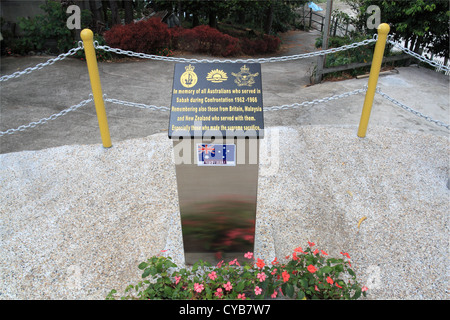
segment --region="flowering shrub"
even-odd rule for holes
[[[209,54],[215,56],[234,56],[242,53],[247,54],[272,53],[278,50],[281,40],[273,36],[265,35],[257,39],[248,39],[244,38],[240,39],[223,33],[216,29],[205,25],[201,25],[191,29],[185,29],[181,27],[169,28],[157,18],[152,18],[145,21],[123,25],[116,25],[104,33],[104,37],[106,42],[109,46],[137,52],[156,54],[164,48],[170,48],[173,50],[180,50],[198,53]]]
[[[191,29],[184,29],[184,31],[176,30],[175,32],[177,39],[178,49],[194,52],[210,54],[216,56],[229,56],[236,55],[240,49],[238,45],[239,41],[238,39],[222,33],[216,29],[210,27],[206,25],[201,25]]]
[[[269,263],[259,258],[255,260],[251,252],[245,253],[243,265],[236,259],[226,263],[222,261],[215,266],[201,260],[195,263],[190,270],[186,268],[179,269],[170,257],[154,256],[138,266],[143,272],[142,276],[144,280],[135,285],[128,286],[125,290],[126,295],[121,299],[192,299],[197,300],[208,299],[262,299],[286,297],[293,299],[357,299],[362,295],[366,296],[367,288],[356,281],[356,277],[351,267],[349,253],[341,252],[343,256],[339,258],[328,258],[326,252],[315,247],[314,243],[308,242],[309,247],[304,250],[300,247],[294,249],[292,255],[285,257],[286,261],[282,262],[276,258]],[[115,290],[111,290],[106,299],[114,299]]]
[[[168,48],[164,48],[160,50],[157,53],[157,55],[171,57],[174,55],[173,51]]]
[[[170,43],[170,34],[167,25],[160,21],[160,19],[152,18],[147,20],[136,23],[132,23],[124,25],[119,24],[114,26],[109,30],[104,33],[104,38],[108,45],[113,47],[145,53],[152,54],[163,48],[168,47]]]

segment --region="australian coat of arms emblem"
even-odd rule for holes
[[[245,65],[240,68],[240,72],[238,73],[231,73],[234,77],[235,75],[235,80],[234,82],[239,86],[252,86],[255,82],[254,77],[255,77],[259,75],[258,71],[257,73],[250,73],[250,69],[246,66]]]

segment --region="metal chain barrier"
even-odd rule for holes
[[[435,120],[428,116],[423,114],[420,112],[408,106],[407,106],[391,97],[385,93],[384,93],[377,87],[375,92],[379,94],[383,97],[400,107],[407,111],[408,111],[430,122],[434,123],[439,126],[441,126],[449,130],[450,130],[450,124],[447,124],[441,121]]]
[[[250,59],[237,59],[233,60],[227,59],[193,59],[169,57],[134,52],[106,46],[100,46],[97,41],[94,41],[94,48],[119,54],[146,59],[175,62],[194,63],[201,63],[205,62],[210,63],[258,63],[277,62],[295,60],[329,54],[354,48],[372,43],[377,41],[377,34],[373,38],[335,48],[307,53],[288,56],[266,58]],[[299,108],[303,106],[319,104],[362,93],[367,91],[367,87],[363,88],[325,98],[286,105],[264,107],[264,111],[272,111]],[[32,122],[27,125],[22,125],[17,128],[4,131],[0,131],[0,136],[7,135],[26,130],[56,119],[93,101],[92,94],[90,98],[50,116],[35,122]],[[79,41],[78,47],[70,49],[67,53],[62,54],[43,63],[39,63],[34,67],[29,67],[22,71],[18,71],[12,74],[0,77],[0,82],[19,77],[24,74],[28,74],[32,72],[53,64],[66,58],[83,49],[82,41]],[[421,113],[407,106],[384,93],[377,87],[376,92],[388,100],[406,110],[416,115],[445,128],[450,129],[450,125],[434,119]],[[151,110],[166,111],[170,111],[169,107],[162,106],[148,105],[141,103],[137,103],[116,99],[108,98],[104,95],[104,100],[111,103]],[[448,72],[450,68],[439,64],[424,57],[404,47],[391,39],[387,39],[389,43],[420,60],[427,63],[432,66]]]
[[[170,111],[170,108],[168,107],[162,106],[148,105],[141,103],[136,103],[127,101],[119,100],[120,99],[107,98],[105,93],[104,97],[104,101],[110,102],[116,104],[135,107],[143,109],[157,110],[162,111]]]
[[[388,40],[389,43],[401,50],[405,53],[410,55],[416,58],[421,61],[426,63],[434,67],[434,68],[438,68],[438,70],[442,70],[446,72],[450,72],[450,67],[443,65],[440,64],[434,61],[430,60],[423,56],[418,54],[403,46],[399,43],[395,41],[393,41],[391,36]]]
[[[96,40],[94,43],[94,48],[106,51],[144,59],[150,59],[164,61],[188,63],[257,63],[278,62],[295,60],[329,54],[354,48],[376,42],[375,38],[369,39],[335,48],[325,50],[321,50],[309,53],[278,57],[250,59],[209,59],[181,58],[161,56],[130,51],[117,48],[112,48],[108,46],[100,46]]]
[[[49,121],[57,119],[57,118],[77,109],[84,106],[93,101],[93,99],[92,94],[89,99],[84,100],[81,102],[66,109],[65,109],[60,112],[56,114],[54,114],[46,118],[40,119],[39,121],[33,122],[30,123],[26,125],[22,125],[17,128],[13,129],[9,129],[5,131],[0,131],[0,136],[14,134],[14,133],[24,131],[30,128],[33,128],[39,125],[44,124]]]
[[[367,91],[367,87],[366,87],[362,89],[357,89],[352,91],[343,93],[339,95],[335,95],[330,97],[319,99],[315,99],[311,101],[307,101],[300,103],[296,103],[288,105],[273,106],[269,107],[264,107],[264,111],[272,111],[288,109],[296,108],[308,105],[312,105],[320,103],[323,103],[354,95],[365,92]]]
[[[313,105],[321,103],[325,103],[331,101],[365,92],[367,91],[367,86],[362,89],[358,89],[338,95],[333,96],[320,99],[316,99],[311,101],[305,101],[301,103],[296,103],[277,106],[264,107],[263,110],[266,111],[272,111],[288,109],[292,109],[308,105]],[[104,94],[104,99],[105,101],[121,105],[130,106],[144,109],[148,109],[162,111],[170,111],[170,107],[162,106],[148,105],[141,103],[137,103],[110,98],[108,98]]]
[[[18,71],[13,73],[14,74],[7,75],[0,77],[0,82],[6,81],[13,78],[17,78],[21,76],[21,75],[28,74],[36,70],[39,70],[47,66],[54,64],[55,62],[63,60],[69,56],[73,55],[80,50],[84,49],[81,40],[78,44],[78,47],[70,49],[67,53],[64,53],[59,55],[55,58],[50,59],[44,63],[40,63],[33,67],[29,67],[22,71]]]

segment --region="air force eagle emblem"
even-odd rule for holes
[[[259,75],[258,71],[257,73],[250,73],[250,69],[244,65],[240,68],[240,72],[238,73],[231,73],[234,77],[235,75],[235,80],[234,82],[239,86],[252,86],[255,82],[254,77],[258,76]]]

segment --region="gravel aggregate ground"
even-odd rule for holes
[[[366,138],[357,138],[355,126],[299,126],[295,127],[270,127],[262,147],[259,179],[255,255],[268,260],[289,254],[297,246],[306,246],[309,240],[333,256],[340,256],[341,251],[349,253],[359,281],[369,287],[367,299],[448,299],[449,198],[450,192],[448,188],[450,151],[448,137],[371,125]],[[140,279],[139,263],[166,248],[177,264],[183,262],[183,254],[172,144],[164,132],[146,137],[116,142],[111,149],[104,149],[100,144],[63,146],[35,151],[14,152],[0,155],[0,238],[1,273],[0,299],[103,299],[112,288],[120,290]],[[358,226],[358,221],[365,216],[365,220]]]

